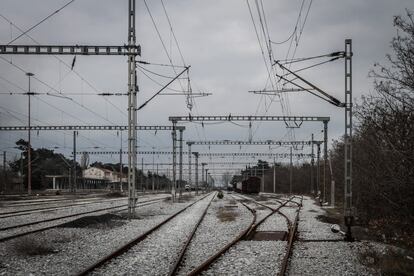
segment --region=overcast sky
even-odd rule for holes
[[[213,93],[207,97],[195,98],[195,104],[191,111],[187,107],[185,98],[182,94],[174,96],[159,96],[138,113],[139,125],[169,125],[168,116],[179,115],[284,115],[329,116],[329,140],[337,139],[344,133],[344,111],[304,92],[283,94],[285,104],[283,109],[278,97],[256,95],[247,91],[269,88],[267,72],[247,3],[240,0],[183,1],[163,0],[186,65],[191,65],[190,74],[193,93]],[[392,22],[394,15],[404,15],[406,8],[414,10],[414,2],[407,0],[371,0],[367,1],[355,0],[342,1],[320,0],[311,1],[263,0],[263,8],[270,39],[275,42],[285,41],[293,33],[303,3],[296,34],[284,44],[272,44],[274,59],[285,59],[292,41],[289,58],[309,57],[343,50],[346,37],[353,40],[353,95],[356,100],[373,91],[372,81],[367,75],[375,62],[385,62],[385,54],[390,52],[390,41],[396,32]],[[33,72],[37,78],[32,81],[32,91],[39,92],[66,93],[72,100],[43,95],[32,97],[32,125],[127,125],[127,96],[106,97],[91,95],[103,92],[123,93],[127,92],[127,57],[108,57],[78,56],[73,72],[62,63],[72,64],[73,56],[35,56],[3,56],[21,69],[14,67],[0,58],[0,92],[26,92],[29,83],[23,71]],[[93,45],[123,45],[127,43],[127,0],[77,0],[29,32],[30,38],[24,35],[12,44]],[[213,124],[186,124],[185,140],[216,140],[220,139],[247,140],[251,135],[253,140],[309,140],[312,132],[317,140],[322,138],[322,123],[303,123],[302,127],[290,133],[283,122],[259,123],[237,122],[238,125],[229,123]],[[65,4],[69,0],[2,0],[0,4],[0,44],[6,44],[22,33],[14,26],[24,30],[28,29]],[[153,63],[170,64],[168,59],[143,1],[137,0],[137,41],[142,47],[141,60]],[[304,77],[339,99],[344,100],[344,66],[343,59],[300,72]],[[27,96],[0,94],[0,125],[27,125]],[[183,65],[160,0],[146,0],[168,53],[175,65]],[[120,138],[117,132],[81,131],[78,138],[78,150],[119,150]],[[68,156],[72,150],[72,132],[52,132],[33,132],[33,146],[52,148]],[[171,150],[171,135],[169,131],[138,132],[140,150]],[[139,93],[138,104],[142,103],[160,89],[160,84],[166,84],[170,79],[145,72],[152,80],[138,70]],[[288,148],[221,146],[212,147],[197,146],[192,150],[203,152],[289,152]],[[12,147],[19,138],[27,139],[27,132],[0,132],[0,150],[8,152],[9,158],[13,158],[17,150]],[[175,72],[169,67],[147,65],[145,68],[161,75],[174,76]],[[255,1],[249,1],[261,43],[264,43]],[[91,156],[92,161],[118,162],[119,156]],[[170,87],[176,90],[187,89],[187,80],[183,79]],[[323,60],[292,65],[291,69],[297,69]],[[155,156],[155,162],[172,160],[165,156]],[[231,160],[256,162],[256,159],[219,159],[215,161]],[[152,156],[138,156],[145,158],[144,162],[152,162]],[[124,132],[122,147],[127,148],[126,136]],[[300,152],[310,153],[310,149],[305,148]],[[264,58],[268,59],[266,47]]]

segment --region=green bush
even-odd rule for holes
[[[221,191],[219,191],[217,197],[220,199],[222,199],[224,196],[223,192]]]

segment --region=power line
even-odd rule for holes
[[[32,30],[50,18],[72,3],[76,0],[72,0],[68,2],[60,8],[47,16],[37,23],[31,27],[15,38],[13,39],[9,42],[6,44],[10,44],[12,43]]]

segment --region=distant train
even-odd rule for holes
[[[236,186],[235,188],[236,192],[243,193],[247,193],[249,194],[254,193],[258,193],[260,192],[261,180],[259,177],[251,176],[249,178],[240,182],[237,182]]]

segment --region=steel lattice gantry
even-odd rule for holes
[[[0,54],[23,55],[90,55],[113,56],[128,56],[128,147],[128,208],[129,216],[134,211],[137,198],[135,183],[136,178],[135,174],[135,170],[137,163],[137,157],[135,153],[137,136],[136,126],[137,124],[137,94],[138,90],[136,68],[136,57],[141,55],[141,47],[136,42],[136,29],[135,24],[136,4],[135,0],[128,0],[128,11],[127,15],[128,21],[128,44],[121,46],[104,46],[70,45],[0,45]]]
[[[225,140],[215,140],[213,141],[187,141],[187,144],[198,145],[277,145],[281,146],[288,145],[310,145],[315,144],[318,142],[322,143],[324,141],[276,141],[272,140],[258,141],[247,141]]]
[[[0,45],[0,54],[25,55],[89,55],[122,56],[131,55],[131,54],[136,56],[141,54],[141,50],[140,45],[133,45],[113,46],[102,46],[80,45],[36,45]]]
[[[330,117],[305,116],[255,116],[233,115],[229,115],[227,116],[170,116],[169,119],[172,122],[192,122],[215,121],[275,121],[296,122],[314,121],[319,122],[330,121]]]
[[[30,128],[27,126],[0,126],[0,131],[17,131],[38,130],[64,130],[62,131],[69,130],[118,130],[123,131],[128,130],[128,126],[118,125],[59,125],[61,126],[55,125],[57,126],[30,126]],[[135,130],[172,130],[173,128],[171,125],[167,126],[160,126],[156,125],[150,126],[135,126]],[[178,126],[177,129],[181,129],[185,130],[185,126]]]
[[[221,156],[234,157],[240,156],[251,157],[251,156],[260,157],[260,156],[267,157],[290,158],[290,153],[261,153],[253,152],[249,153],[245,152],[235,152],[233,153],[229,152],[227,153],[199,153],[199,157]],[[136,154],[145,155],[155,154],[162,155],[173,155],[175,152],[167,151],[136,151]],[[84,151],[76,153],[81,153],[85,152],[91,155],[100,155],[117,154],[121,153],[118,151]],[[310,157],[314,156],[311,154],[299,153],[295,153],[291,156],[301,158]],[[188,152],[182,152],[182,154],[188,154]],[[122,154],[126,154],[125,150]]]
[[[191,173],[192,175],[191,166],[192,162],[191,157],[191,149],[192,145],[215,145],[219,146],[224,145],[232,145],[236,146],[247,145],[276,145],[283,146],[288,145],[299,146],[312,145],[324,142],[322,141],[276,141],[272,140],[258,141],[251,141],[229,140],[213,140],[211,141],[187,141],[188,151],[188,173],[190,185],[192,180]]]
[[[232,115],[210,116],[188,116],[170,116],[169,119],[175,127],[179,122],[191,122],[226,121],[250,121],[283,121],[289,127],[287,123],[292,121],[296,126],[300,126],[304,122],[323,122],[323,131],[324,135],[323,142],[324,146],[323,151],[324,162],[323,167],[323,186],[325,191],[326,183],[326,173],[327,157],[328,125],[329,120],[330,122],[330,117],[310,116],[260,116],[238,115]]]

